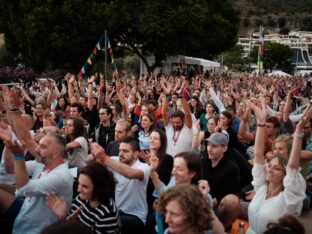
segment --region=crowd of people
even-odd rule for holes
[[[193,234],[230,232],[238,217],[247,217],[249,226],[245,233],[275,233],[284,228],[299,234],[305,231],[296,217],[303,211],[311,209],[312,187],[312,125],[311,84],[309,80],[298,77],[255,77],[246,75],[234,76],[200,74],[189,77],[178,75],[144,75],[138,78],[132,75],[114,79],[110,82],[99,72],[84,80],[69,73],[57,83],[53,79],[16,86],[0,85],[0,134],[2,151],[0,169],[0,221],[1,233],[58,233],[62,232],[101,233],[144,233]]]

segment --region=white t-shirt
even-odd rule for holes
[[[167,154],[174,156],[179,153],[181,152],[190,151],[192,150],[193,132],[185,123],[184,125],[180,132],[175,132],[171,123],[170,123],[165,127],[167,138]]]
[[[68,159],[69,167],[76,167],[81,168],[85,166],[86,165],[85,158],[87,157],[88,153],[88,144],[87,140],[83,137],[79,137],[74,140],[75,141],[79,143],[81,147],[79,148],[74,149],[69,155]]]
[[[119,210],[127,214],[136,216],[140,219],[145,223],[146,221],[146,216],[148,211],[146,199],[146,189],[150,174],[150,168],[148,165],[137,160],[130,168],[142,170],[144,174],[144,180],[134,179],[130,179],[114,171],[112,171],[117,182],[115,192],[115,201],[117,206]],[[119,161],[119,157],[113,156],[112,159]]]

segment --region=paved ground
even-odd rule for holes
[[[312,210],[308,211],[304,211],[300,217],[299,218],[299,219],[305,227],[306,234],[312,234]]]

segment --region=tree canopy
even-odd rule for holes
[[[291,63],[292,51],[290,47],[289,46],[278,43],[266,43],[265,46],[264,59],[263,63],[264,67],[264,69],[268,69],[271,71],[274,69],[278,69],[282,70],[286,72],[290,72],[292,70]],[[259,47],[254,47],[250,53],[249,58],[250,56],[250,60],[257,64],[258,48]]]
[[[0,0],[1,7],[0,12],[0,32],[5,33],[6,43],[6,48],[15,55],[22,53],[26,63],[40,70],[51,68],[62,67],[72,69],[79,69],[90,53],[97,41],[107,28],[113,47],[125,48],[135,53],[146,62],[145,57],[149,55],[154,55],[156,60],[155,65],[159,65],[166,56],[179,54],[206,58],[210,58],[231,47],[235,44],[240,19],[238,13],[233,7],[231,1],[195,0],[94,0],[87,1],[77,0],[49,0],[45,1],[17,0]]]

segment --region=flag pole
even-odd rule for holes
[[[105,64],[104,68],[105,80],[108,80],[107,73],[107,30],[105,29],[104,37],[105,49]]]

